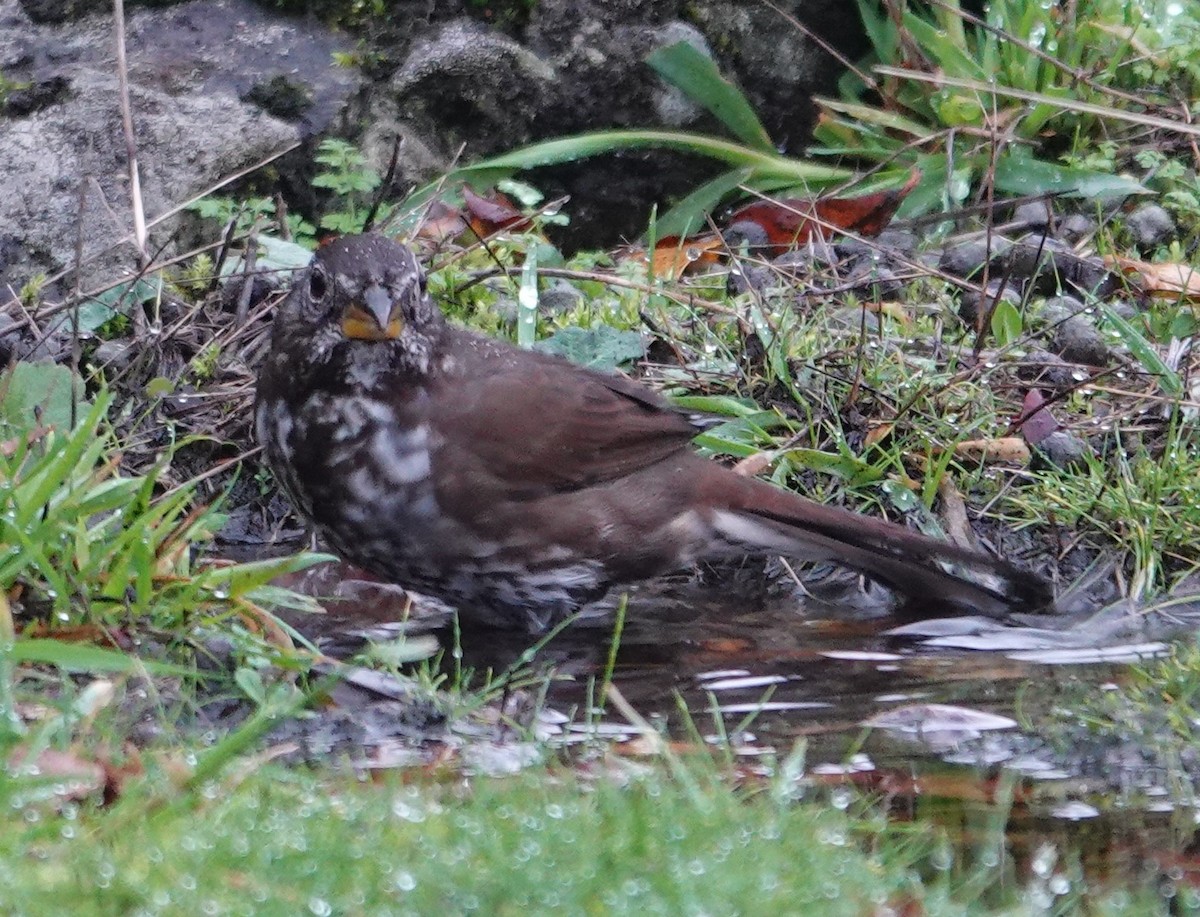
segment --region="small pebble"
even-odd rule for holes
[[[1169,213],[1158,204],[1148,203],[1139,206],[1125,218],[1125,227],[1132,239],[1134,245],[1143,251],[1150,250],[1174,237],[1176,233],[1176,225]]]
[[[1109,349],[1101,333],[1085,315],[1074,315],[1055,326],[1051,343],[1051,350],[1068,362],[1093,366],[1106,366],[1110,359]]]
[[[974,276],[981,272],[984,264],[989,261],[989,251],[986,239],[976,239],[949,246],[943,252],[938,266],[941,270],[954,276],[966,278]],[[991,239],[990,260],[993,265],[998,265],[1013,243],[1003,237],[995,236]]]
[[[978,291],[970,288],[961,292],[958,314],[963,321],[973,327],[979,319],[980,314],[985,313],[991,309],[1000,288],[1001,281],[997,279],[990,282],[986,292],[982,297]],[[1000,295],[1001,299],[1020,307],[1022,300],[1020,292],[1006,284],[1003,291]]]
[[[1066,470],[1082,469],[1085,465],[1087,459],[1093,452],[1088,443],[1070,431],[1061,430],[1051,433],[1033,447],[1031,466],[1034,470],[1048,470],[1054,468]]]
[[[1040,230],[1052,225],[1053,215],[1049,202],[1044,200],[1026,202],[1015,208],[1012,217],[1012,221],[1024,224],[1026,228]]]
[[[1062,220],[1059,226],[1058,237],[1069,244],[1075,244],[1085,237],[1091,235],[1097,228],[1096,220],[1085,214],[1079,213],[1069,215]]]

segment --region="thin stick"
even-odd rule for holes
[[[117,65],[120,94],[120,103],[130,179],[130,192],[134,226],[134,242],[142,267],[148,264],[147,229],[140,185],[136,140],[132,120],[125,41],[125,22],[123,0],[113,0],[114,21],[115,25]]]

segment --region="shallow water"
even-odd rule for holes
[[[749,778],[764,769],[764,759],[802,761],[800,793],[842,800],[846,784],[880,796],[897,819],[935,819],[969,847],[1002,825],[1011,865],[1028,878],[1051,851],[1094,877],[1189,883],[1196,811],[1169,774],[1144,749],[1038,733],[1044,712],[1086,692],[1119,691],[1130,663],[1053,664],[1014,657],[1011,651],[974,651],[924,646],[886,633],[900,622],[865,604],[851,608],[807,602],[788,589],[763,589],[754,572],[706,582],[684,581],[631,597],[611,681],[634,711],[687,747],[701,741],[735,748],[737,765]],[[584,741],[599,728],[607,738],[628,739],[628,754],[637,754],[639,729],[610,705],[589,717],[586,707],[603,679],[614,632],[611,626],[571,626],[550,640],[531,665],[556,672],[548,687],[548,707],[562,713],[561,741]],[[413,612],[400,592],[335,567],[311,573],[298,584],[305,591],[351,597],[327,606],[332,614],[302,624],[300,629],[327,636],[399,619]],[[460,637],[462,666],[501,673],[519,661],[533,640],[529,635],[463,627]]]

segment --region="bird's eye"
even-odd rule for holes
[[[310,297],[314,302],[318,302],[325,297],[327,290],[327,282],[323,273],[319,269],[315,269],[310,273],[309,282],[309,293]]]

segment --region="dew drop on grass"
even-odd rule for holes
[[[827,828],[822,830],[818,834],[818,839],[823,843],[830,846],[839,847],[844,847],[848,841],[845,832],[839,828]]]
[[[952,868],[954,861],[954,856],[951,847],[947,844],[940,844],[931,852],[930,859],[930,863],[934,869],[941,871],[947,871]]]
[[[328,917],[333,911],[331,904],[323,899],[314,897],[309,899],[308,906],[309,911],[318,917]]]
[[[833,807],[844,812],[849,807],[853,800],[853,794],[849,789],[841,788],[836,788],[830,792],[830,802]]]
[[[1049,890],[1056,896],[1061,896],[1067,894],[1071,889],[1071,882],[1067,877],[1061,874],[1057,874],[1049,879],[1048,886]]]
[[[414,876],[410,873],[403,871],[395,875],[394,882],[395,886],[401,891],[406,892],[410,892],[414,890],[417,884]]]

